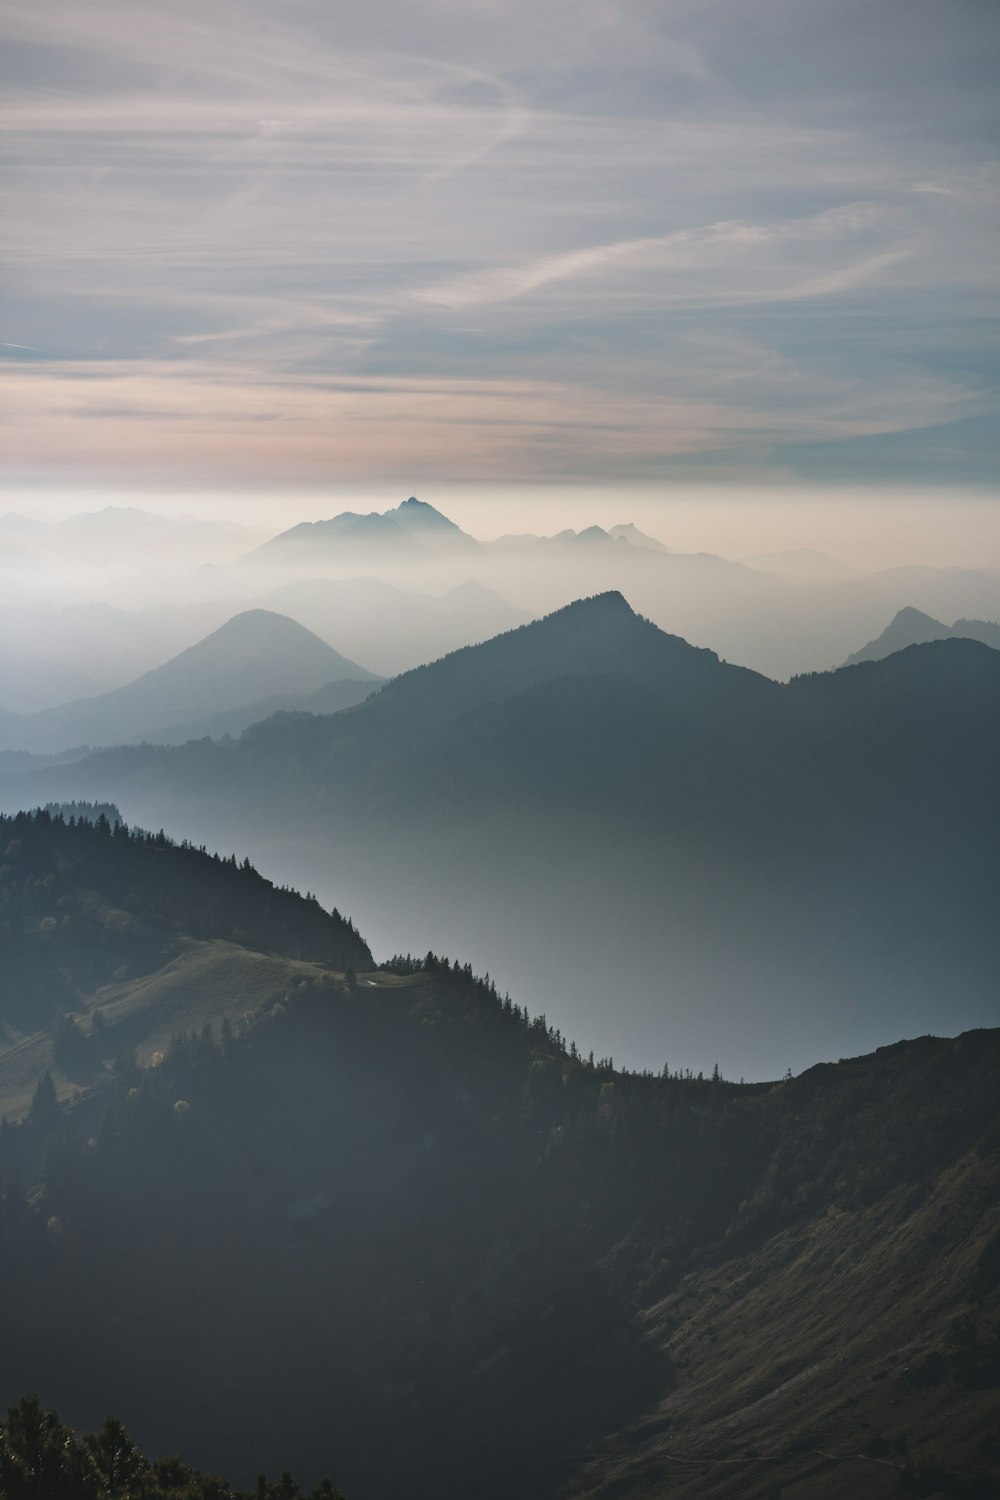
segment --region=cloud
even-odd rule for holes
[[[959,20],[885,0],[890,26],[842,26],[838,0],[762,0],[751,18],[737,0],[507,0],[481,7],[450,0],[373,0],[363,8],[242,0],[154,5],[151,0],[5,0],[12,70],[5,89],[4,271],[11,298],[7,345],[31,347],[30,384],[20,387],[19,463],[34,467],[88,465],[187,463],[214,476],[245,468],[249,452],[312,473],[325,461],[404,465],[403,440],[451,473],[544,465],[546,472],[655,466],[681,450],[721,467],[762,465],[822,432],[848,440],[868,414],[902,432],[952,413],[976,416],[995,398],[996,369],[984,347],[997,293],[998,178],[986,115],[988,34],[964,8]],[[337,452],[322,437],[325,420],[339,432]],[[89,398],[67,400],[89,372]],[[237,448],[235,426],[257,432]]]

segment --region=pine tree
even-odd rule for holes
[[[47,1069],[36,1086],[28,1115],[28,1119],[31,1124],[42,1129],[50,1129],[60,1120],[60,1114],[56,1090],[50,1073]]]

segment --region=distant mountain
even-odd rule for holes
[[[960,619],[951,627],[912,607],[905,607],[897,613],[881,635],[848,657],[844,665],[852,665],[859,662],[879,660],[909,646],[949,638],[964,638],[977,640],[1000,649],[1000,624]]]
[[[244,561],[253,567],[277,565],[318,563],[328,556],[331,561],[348,560],[353,556],[366,555],[372,559],[382,556],[392,559],[414,552],[418,555],[425,547],[476,550],[477,543],[434,507],[412,496],[392,510],[365,513],[343,512],[327,520],[300,523],[257,548]]]
[[[641,531],[632,523],[625,523],[612,526],[608,533],[612,538],[624,540],[634,546],[659,552],[668,552],[663,543]]]
[[[577,531],[570,529],[562,530],[551,537],[543,540],[551,544],[598,544],[610,542],[614,540],[606,530],[596,524]]]
[[[113,1408],[152,1451],[178,1450],[260,1496],[299,1495],[288,1476],[272,1489],[254,1476],[290,1463],[310,1480],[328,1469],[357,1500],[581,1500],[798,1496],[805,1500],[918,1495],[988,1500],[996,1491],[996,1453],[990,1439],[1000,1381],[1000,1031],[922,1038],[752,1086],[674,1066],[634,1073],[592,1057],[461,962],[432,954],[375,967],[353,925],[236,862],[121,829],[24,817],[0,825],[6,870],[0,896],[6,962],[0,973],[1,1224],[0,1408],[48,1382],[72,1428],[91,1427]],[[30,1403],[0,1429],[0,1482],[25,1500],[80,1500],[103,1491],[224,1496],[168,1458],[152,1483],[120,1428],[109,1427],[81,1475],[71,1434],[31,1420]]]
[[[978,640],[995,649],[1000,649],[1000,623],[993,621],[959,618],[952,627],[952,636]]]
[[[897,612],[882,634],[848,657],[844,666],[854,665],[859,662],[879,660],[909,646],[947,638],[953,635],[950,627],[911,607],[907,607]]]
[[[416,535],[427,534],[436,537],[447,536],[469,540],[457,525],[429,504],[411,496],[390,513],[397,522]]]
[[[351,869],[352,909],[377,947],[428,945],[470,951],[481,968],[500,974],[599,1052],[615,1044],[632,1060],[717,1058],[736,1075],[767,1076],[811,1057],[836,1057],[945,1024],[982,1025],[997,1017],[995,974],[1000,968],[995,902],[1000,883],[1000,795],[993,748],[1000,737],[1000,654],[975,641],[951,639],[912,647],[884,660],[777,684],[666,634],[634,613],[621,595],[607,593],[403,675],[346,713],[324,718],[282,714],[251,727],[236,744],[107,751],[84,762],[0,777],[0,800],[6,807],[76,798],[116,801],[128,819],[228,848],[240,841],[281,878],[328,893],[340,869]]]
[[[251,610],[237,615],[196,645],[130,683],[110,692],[24,717],[16,727],[7,726],[8,748],[54,750],[82,744],[99,745],[173,737],[179,730],[191,731],[193,737],[216,715],[250,707],[277,695],[296,698],[316,691],[333,681],[376,682],[375,675],[344,657],[299,624],[271,611]]]
[[[947,567],[908,566],[882,570],[865,576],[865,586],[888,596],[899,607],[912,606],[938,619],[954,619],[959,616],[987,620],[1000,618],[1000,570]]]

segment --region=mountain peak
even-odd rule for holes
[[[912,606],[905,606],[899,610],[879,636],[848,657],[844,665],[855,665],[860,662],[878,660],[914,645],[949,638],[953,632],[948,626]]]
[[[913,606],[905,606],[898,610],[890,624],[889,629],[899,625],[919,625],[928,627],[938,630],[947,628],[931,616]]]
[[[568,616],[572,614],[594,616],[602,614],[619,617],[629,616],[637,619],[638,617],[621,592],[617,590],[610,590],[602,593],[582,598],[571,603],[558,613]]]
[[[609,529],[608,533],[614,540],[623,540],[640,549],[665,553],[669,551],[663,543],[643,532],[633,522],[616,524]]]
[[[460,534],[461,528],[433,506],[420,500],[414,496],[410,496],[394,510],[386,513],[407,527],[432,528],[454,534]]]

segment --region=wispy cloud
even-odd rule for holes
[[[834,0],[770,0],[751,25],[737,0],[510,0],[474,8],[455,0],[375,0],[363,9],[245,0],[154,5],[151,0],[2,0],[5,31],[14,43],[5,93],[4,253],[13,310],[7,327],[22,469],[182,464],[216,477],[257,462],[315,475],[324,464],[405,468],[405,445],[444,472],[612,469],[649,473],[678,454],[761,470],[774,452],[827,435],[848,443],[865,429],[900,432],[984,412],[997,385],[984,334],[997,300],[998,168],[990,162],[991,103],[981,79],[991,29],[887,0],[878,27],[859,12],[852,36]]]

